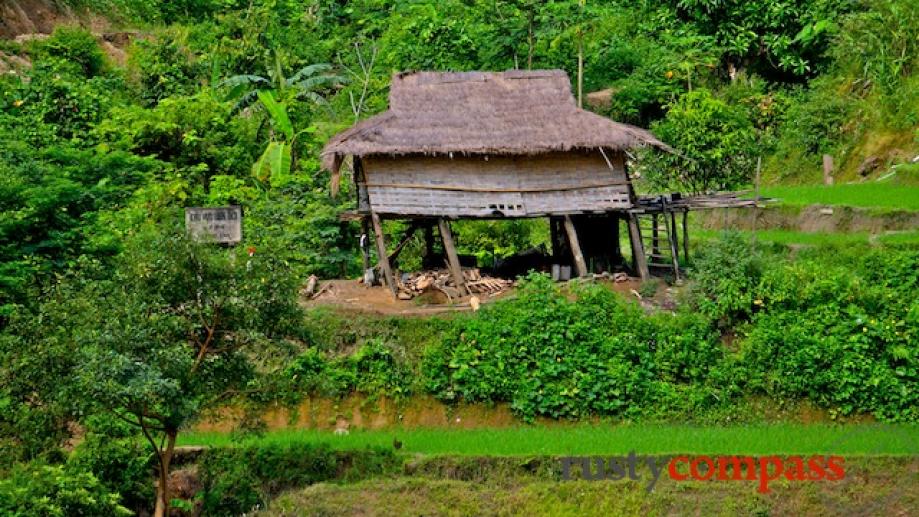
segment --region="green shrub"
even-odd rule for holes
[[[754,249],[750,242],[737,232],[727,232],[719,239],[707,243],[693,260],[691,277],[694,281],[692,288],[694,298],[692,303],[704,314],[726,327],[748,319],[755,309],[756,305],[754,290],[762,275],[763,265],[759,252]]]
[[[76,471],[67,467],[36,464],[16,466],[6,479],[0,479],[0,514],[16,517],[66,517],[82,515],[91,516],[129,516],[133,513],[119,504],[119,494],[110,491],[96,478],[91,473]]]
[[[368,341],[360,346],[355,353],[337,359],[329,359],[316,349],[309,349],[297,356],[283,372],[284,383],[287,391],[283,396],[288,402],[295,403],[307,395],[316,395],[336,397],[355,391],[374,398],[383,395],[397,399],[407,396],[411,391],[412,375],[404,358],[396,358],[392,347],[387,346],[379,337]]]
[[[106,489],[121,496],[122,504],[137,513],[151,510],[151,503],[154,499],[154,493],[152,456],[147,449],[147,445],[134,437],[121,436],[117,437],[91,432],[69,457],[68,464],[78,471],[92,473]]]
[[[651,126],[652,131],[663,141],[678,150],[679,154],[661,153],[648,154],[642,167],[645,179],[649,180],[654,187],[665,189],[680,186],[695,193],[737,188],[749,182],[753,175],[758,148],[757,134],[745,107],[730,104],[715,96],[708,89],[697,89],[686,94],[670,104],[665,117]]]
[[[138,83],[140,95],[146,105],[153,106],[166,97],[177,95],[192,95],[202,72],[201,67],[177,39],[176,34],[164,33],[154,40],[138,40],[131,49],[130,63]]]
[[[83,75],[87,77],[92,77],[101,73],[105,66],[105,57],[94,36],[90,32],[77,27],[61,26],[56,28],[50,37],[41,44],[42,53],[57,60],[76,65]]]
[[[323,353],[315,349],[308,349],[296,357],[285,369],[282,375],[285,388],[285,397],[288,403],[298,403],[306,395],[316,395],[334,397],[346,394],[353,385],[353,379],[344,372],[336,368],[334,364],[325,357]]]
[[[840,414],[869,413],[884,421],[916,421],[919,417],[919,395],[913,388],[919,380],[919,359],[915,345],[919,337],[919,304],[913,294],[917,282],[915,271],[919,270],[919,251],[886,251],[865,253],[861,258],[851,256],[806,258],[768,270],[756,294],[763,302],[763,311],[753,317],[749,337],[743,346],[743,361],[750,376],[748,392],[760,390],[772,396],[788,398],[807,398]]]
[[[272,497],[284,490],[339,478],[353,480],[393,471],[396,465],[395,456],[391,450],[371,449],[361,451],[335,452],[326,445],[297,442],[284,444],[265,444],[235,448],[210,449],[203,454],[199,463],[199,470],[203,487],[203,510],[205,515],[238,515],[258,507],[265,508]]]
[[[646,317],[640,308],[622,300],[603,286],[589,285],[578,290],[573,301],[564,296],[547,277],[533,273],[522,283],[516,298],[483,308],[476,317],[458,320],[453,329],[426,357],[427,389],[444,401],[491,402],[508,401],[516,412],[529,421],[537,416],[573,418],[591,415],[653,416],[677,409],[688,409],[676,394],[691,386],[680,384],[685,379],[701,380],[722,355],[711,330],[705,322],[688,315],[680,316],[681,333],[674,333],[674,325],[660,325],[662,320]],[[707,398],[704,394],[693,399],[698,402]],[[705,390],[705,386],[697,385],[693,389]]]
[[[372,396],[384,395],[397,399],[401,398],[408,394],[411,381],[411,374],[405,364],[394,355],[393,349],[385,344],[379,338],[368,342],[361,346],[356,353],[346,359],[343,366],[353,373],[356,390]]]

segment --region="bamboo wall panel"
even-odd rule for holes
[[[612,168],[598,151],[591,153],[559,153],[521,157],[442,156],[364,157],[363,162],[370,202],[375,212],[383,214],[410,215],[486,217],[493,216],[519,217],[566,213],[593,212],[630,208],[630,203],[623,159],[620,154],[607,152]]]

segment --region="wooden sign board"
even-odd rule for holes
[[[242,211],[240,206],[229,206],[212,208],[186,207],[185,212],[186,229],[195,240],[205,240],[213,242],[232,245],[242,241]]]

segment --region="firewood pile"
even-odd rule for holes
[[[407,300],[426,292],[433,291],[440,291],[450,300],[461,297],[462,293],[447,269],[422,271],[405,275],[399,287],[398,298]],[[465,269],[463,273],[466,286],[472,294],[494,296],[507,290],[513,286],[513,281],[507,279],[485,276],[477,269]]]

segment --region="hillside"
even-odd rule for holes
[[[412,511],[444,516],[471,513],[582,515],[587,507],[608,513],[668,515],[704,508],[728,513],[905,514],[916,505],[919,397],[919,3],[914,0],[657,0],[644,2],[551,0],[7,0],[0,3],[0,515],[393,515]],[[558,245],[547,218],[454,220],[456,251],[452,275],[434,250],[433,229],[383,217],[379,230],[399,252],[393,286],[412,284],[403,296],[357,281],[387,248],[362,253],[354,180],[347,160],[340,178],[324,169],[318,156],[332,135],[387,109],[391,77],[402,71],[498,71],[559,69],[570,78],[573,97],[600,116],[648,129],[676,152],[629,147],[616,162],[627,188],[624,161],[639,193],[741,190],[764,199],[756,209],[693,211],[683,229],[691,235],[674,268],[642,281],[631,263],[628,225],[613,238],[591,235],[612,257],[602,273],[558,281],[531,259]],[[185,208],[227,207],[215,217],[241,221],[241,240],[225,246],[188,236]],[[655,492],[602,466],[609,454],[670,455],[646,465],[668,479]],[[565,454],[597,454],[597,482],[567,479]],[[699,470],[717,452],[736,464]],[[467,297],[461,288],[464,273],[484,287]],[[564,74],[555,73],[557,89],[573,111]],[[848,478],[829,468],[830,457],[843,459]]]

